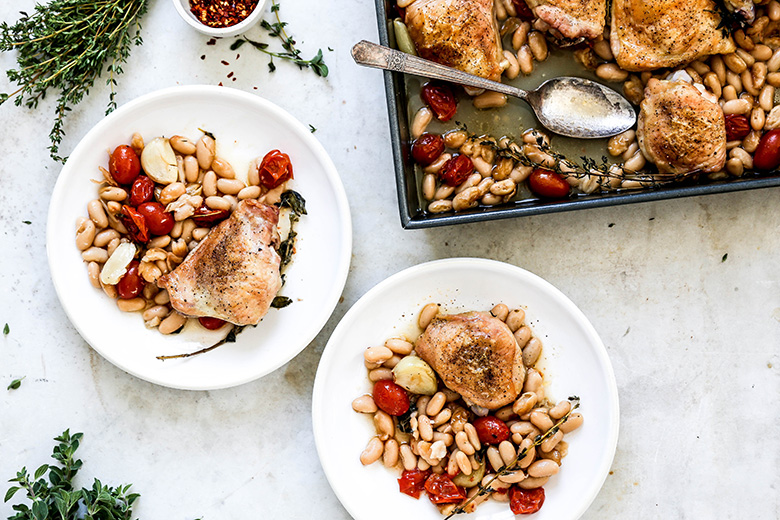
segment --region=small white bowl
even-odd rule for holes
[[[203,34],[214,37],[226,37],[235,36],[246,31],[255,25],[260,19],[265,11],[268,0],[258,0],[258,3],[254,10],[242,21],[232,26],[221,28],[210,27],[200,22],[193,14],[190,9],[190,0],[173,0],[174,7],[185,22],[195,29]]]

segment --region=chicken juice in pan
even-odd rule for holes
[[[374,383],[372,393],[357,397],[351,405],[356,412],[372,416],[376,432],[360,456],[361,463],[366,465],[381,461],[388,469],[399,473],[399,491],[417,500],[424,493],[446,518],[457,514],[473,512],[479,504],[491,499],[507,503],[514,514],[533,513],[540,509],[545,501],[544,485],[559,472],[569,447],[563,436],[582,426],[583,416],[575,411],[580,406],[577,397],[553,403],[545,394],[543,374],[536,368],[542,352],[542,344],[525,322],[525,311],[498,304],[489,312],[469,312],[452,315],[442,314],[437,304],[427,304],[420,313],[418,323],[421,333],[415,338],[390,338],[383,345],[369,347],[364,354],[369,379]]]
[[[623,92],[640,113],[638,127],[605,141],[581,141],[543,134],[528,107],[494,92],[466,92],[460,87],[425,85],[417,78],[405,77],[411,152],[416,164],[419,204],[430,212],[441,213],[527,200],[576,198],[592,193],[653,188],[683,181],[703,183],[769,173],[780,164],[780,109],[775,107],[775,91],[780,82],[780,3],[774,0],[767,3],[657,0],[649,12],[632,0],[611,0],[611,18],[595,15],[606,10],[607,0],[592,0],[587,6],[559,0],[495,0],[417,0],[398,3],[393,26],[398,46],[426,57],[488,77],[493,69],[487,65],[499,63],[503,71],[502,80],[529,90],[551,77],[573,75],[600,80]],[[493,30],[483,14],[492,6],[499,38],[470,39],[468,29],[449,33],[446,42],[437,41],[437,19],[454,18],[457,10],[474,13],[486,32]],[[701,120],[708,124],[694,125],[690,141],[673,137]],[[690,154],[691,142],[705,144],[706,153]],[[683,82],[695,91],[676,87]],[[665,118],[652,117],[652,112],[663,113]],[[698,96],[695,103],[687,103],[692,95]],[[658,150],[671,150],[670,154],[658,154]],[[673,109],[685,105],[689,110]]]

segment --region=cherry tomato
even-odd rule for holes
[[[121,212],[117,216],[117,217],[127,229],[128,233],[133,240],[140,243],[147,243],[150,237],[148,225],[145,217],[138,212],[135,208],[123,204]]]
[[[417,163],[423,166],[431,165],[443,152],[445,148],[444,141],[441,135],[425,133],[416,139],[412,145],[411,152],[414,159]]]
[[[531,191],[540,197],[554,199],[564,198],[569,195],[570,186],[561,175],[553,171],[540,168],[533,170],[528,179],[529,187]]]
[[[450,86],[442,83],[432,82],[428,82],[421,88],[421,98],[431,109],[439,120],[443,122],[449,121],[453,117],[457,111],[457,100]]]
[[[286,181],[293,178],[293,172],[289,156],[277,150],[272,150],[265,155],[258,169],[261,184],[267,188],[272,189]]]
[[[109,171],[116,182],[127,185],[132,184],[135,179],[139,174],[141,169],[140,160],[135,151],[129,145],[120,145],[114,149],[109,160]]]
[[[173,229],[175,222],[173,215],[169,212],[165,212],[165,208],[160,202],[145,202],[137,207],[137,211],[145,217],[150,233],[154,235],[166,235]]]
[[[209,330],[216,330],[220,328],[226,324],[226,321],[218,318],[208,317],[199,317],[198,320],[201,326]]]
[[[130,192],[129,205],[136,207],[139,205],[153,200],[154,196],[155,182],[145,175],[140,175],[133,181]]]
[[[755,169],[761,171],[769,171],[777,169],[780,165],[780,129],[776,129],[768,132],[762,136],[754,153],[753,162]]]
[[[446,184],[454,187],[463,183],[474,171],[474,166],[472,161],[468,156],[461,154],[455,154],[452,158],[445,162],[438,174],[441,180]]]
[[[750,132],[751,128],[750,123],[746,115],[736,114],[725,114],[726,136],[727,141],[731,141],[744,139]]]
[[[427,478],[424,485],[425,489],[428,493],[429,499],[435,504],[457,503],[463,500],[467,497],[465,490],[455,485],[447,474],[437,474],[433,473]]]
[[[431,472],[429,470],[423,471],[416,469],[411,470],[404,470],[402,474],[401,478],[397,479],[399,484],[400,492],[408,495],[416,499],[419,499],[421,493],[424,489],[425,482]]]
[[[210,208],[204,204],[195,210],[194,214],[191,218],[199,227],[208,227],[229,217],[230,213],[226,210],[216,210]]]
[[[519,19],[527,21],[533,21],[535,17],[532,11],[528,5],[525,0],[512,0],[513,5],[514,4],[517,16]]]
[[[372,395],[377,406],[382,410],[392,416],[398,416],[402,415],[408,411],[410,406],[408,395],[404,389],[390,380],[382,380],[376,382],[374,386]]]
[[[139,273],[138,269],[140,265],[138,261],[133,260],[128,266],[126,273],[122,276],[116,285],[117,293],[121,299],[130,299],[138,297],[142,292],[145,286],[145,282]]]
[[[510,509],[515,515],[520,514],[529,514],[534,513],[540,510],[545,500],[545,493],[543,488],[539,488],[528,490],[523,489],[516,486],[512,486],[509,491],[510,501]]]
[[[497,444],[509,438],[511,433],[505,422],[493,416],[480,417],[473,421],[477,434],[481,443],[486,444]]]

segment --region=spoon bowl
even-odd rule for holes
[[[361,41],[352,48],[352,55],[357,64],[366,66],[448,81],[468,86],[494,91],[523,99],[530,105],[540,123],[549,130],[563,136],[588,139],[610,137],[632,128],[636,122],[636,112],[630,103],[614,90],[591,80],[573,77],[562,77],[550,79],[531,92],[486,79],[367,41]]]

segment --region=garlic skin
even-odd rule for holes
[[[131,263],[136,253],[136,246],[128,242],[124,242],[119,244],[104,265],[100,274],[100,281],[105,285],[114,285],[118,283],[122,276],[126,273],[128,265]]]
[[[168,138],[161,137],[157,137],[145,145],[141,157],[141,164],[144,171],[152,180],[158,183],[166,185],[170,184],[178,180],[178,168],[175,154]]]

